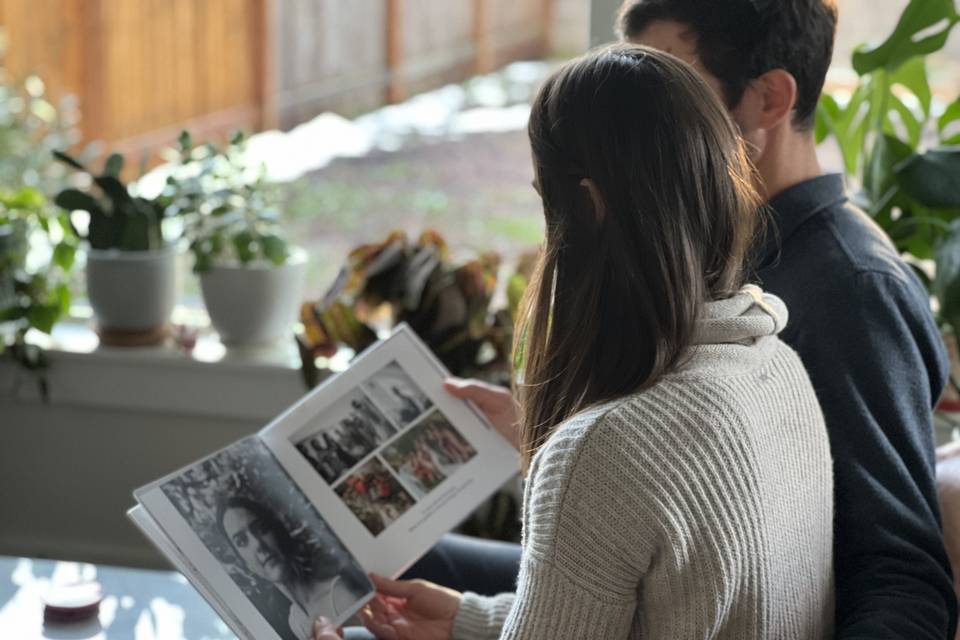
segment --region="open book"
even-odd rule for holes
[[[134,492],[138,504],[128,514],[152,542],[169,558],[241,639],[308,639],[314,618],[320,614],[340,624],[352,615],[374,595],[367,571],[396,577],[518,471],[517,452],[467,403],[454,398],[441,389],[446,370],[408,327],[401,328],[357,357],[349,369],[329,379],[259,432]]]

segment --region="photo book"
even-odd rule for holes
[[[331,377],[255,435],[243,439],[134,492],[138,504],[129,513],[130,518],[188,580],[241,639],[303,640],[310,637],[314,618],[322,615],[340,624],[357,612],[374,595],[368,572],[397,577],[518,471],[518,452],[468,403],[454,398],[441,388],[447,371],[409,327],[403,326],[358,356],[347,370]]]

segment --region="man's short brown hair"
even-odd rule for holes
[[[731,109],[739,103],[750,81],[773,69],[783,69],[791,74],[797,82],[798,92],[793,124],[800,130],[809,130],[814,124],[817,105],[831,61],[837,22],[837,8],[835,0],[627,0],[620,9],[616,30],[625,40],[634,40],[655,21],[675,21],[689,26],[696,33],[698,57],[702,66],[721,82],[728,105]]]

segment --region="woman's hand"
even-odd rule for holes
[[[449,378],[444,381],[444,387],[447,392],[460,399],[472,401],[488,420],[516,449],[520,450],[518,423],[518,408],[510,390],[472,379]]]
[[[312,640],[342,640],[342,631],[334,626],[327,618],[319,617],[314,621]]]
[[[378,592],[375,597],[359,614],[366,628],[380,640],[448,640],[452,637],[453,623],[462,597],[460,593],[422,580],[398,581],[370,575]],[[328,640],[326,637],[314,640]]]

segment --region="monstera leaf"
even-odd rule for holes
[[[912,198],[926,207],[933,208],[955,209],[960,210],[960,148],[937,148],[913,156],[897,169],[898,181],[904,191]]]
[[[931,291],[938,297],[940,305],[940,316],[954,328],[960,327],[960,219],[951,225],[951,231],[942,240],[937,248],[936,255],[937,268]]]
[[[891,72],[911,58],[930,54],[942,49],[946,43],[952,28],[960,19],[955,9],[953,0],[912,0],[902,14],[893,33],[880,45],[873,47],[862,47],[853,54],[853,66],[858,74],[864,75],[881,68]]]

